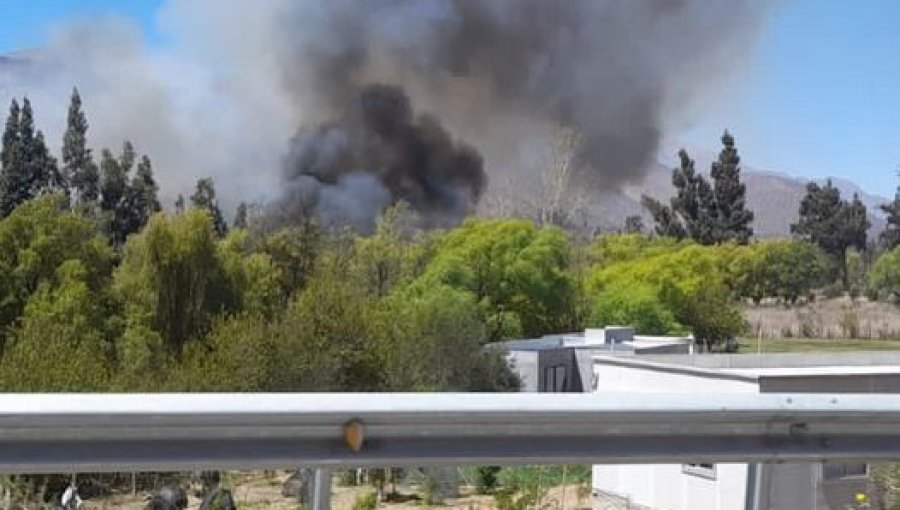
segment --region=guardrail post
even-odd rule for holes
[[[312,510],[330,510],[331,488],[331,483],[332,473],[331,469],[319,467],[314,470]]]

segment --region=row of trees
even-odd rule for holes
[[[274,230],[261,213],[242,205],[230,229],[218,207],[213,181],[201,178],[188,202],[180,198],[173,213],[161,212],[150,162],[126,142],[118,156],[104,149],[97,166],[86,146],[87,125],[76,90],[73,95],[59,172],[33,124],[30,104],[13,105],[4,138],[1,176],[10,210],[0,219],[0,388],[10,390],[206,389],[217,390],[507,389],[517,384],[499,353],[481,347],[505,338],[528,337],[614,323],[634,324],[642,333],[692,332],[710,346],[742,332],[739,300],[779,299],[791,304],[824,284],[848,258],[835,256],[859,245],[826,241],[828,235],[842,236],[842,224],[866,225],[858,200],[843,202],[830,185],[809,188],[794,239],[750,242],[752,214],[744,207],[738,155],[727,133],[710,184],[697,174],[685,153],[676,176],[679,194],[663,208],[675,221],[669,236],[617,235],[591,240],[569,236],[560,228],[524,220],[471,219],[448,231],[422,231],[413,213],[401,204],[385,211],[372,235],[318,229],[314,220]],[[875,262],[868,281],[874,293],[900,294],[900,256],[893,250]],[[9,183],[31,181],[24,195]]]
[[[12,100],[3,135],[0,153],[0,215],[7,216],[18,206],[43,194],[58,193],[67,198],[66,205],[79,210],[99,223],[112,244],[119,248],[128,236],[140,230],[154,213],[161,209],[150,159],[147,155],[138,156],[131,142],[125,140],[120,155],[116,156],[108,149],[102,149],[99,167],[94,161],[92,152],[87,146],[88,125],[82,106],[80,95],[76,89],[72,93],[61,153],[63,166],[50,154],[41,131],[35,128],[33,110],[29,100],[24,97],[21,107],[16,99]]]
[[[746,188],[740,177],[740,162],[733,136],[726,131],[722,138],[723,148],[710,170],[711,182],[702,174],[695,170],[695,163],[684,149],[679,152],[680,166],[673,170],[672,181],[676,191],[668,205],[645,195],[642,202],[655,221],[654,233],[658,236],[692,240],[700,245],[715,245],[725,243],[748,244],[753,236],[752,222],[754,215],[746,206]],[[806,193],[799,205],[797,221],[790,226],[795,237],[813,244],[831,259],[830,268],[832,278],[841,281],[845,289],[850,289],[852,275],[847,263],[851,250],[868,253],[868,259],[873,260],[882,252],[888,251],[900,244],[900,186],[893,202],[880,206],[887,218],[887,227],[880,235],[878,243],[868,243],[867,232],[871,226],[865,206],[855,193],[851,199],[844,199],[830,179],[823,185],[813,182],[807,184]],[[640,217],[630,217],[626,222],[625,233],[642,232],[643,226]]]
[[[606,236],[591,244],[575,240],[556,227],[539,227],[530,221],[471,219],[448,231],[419,231],[414,216],[402,204],[386,211],[371,236],[318,230],[313,223],[269,232],[252,226],[219,236],[212,213],[198,204],[181,213],[158,213],[118,251],[86,212],[68,207],[63,194],[47,194],[21,204],[0,222],[0,388],[7,390],[312,390],[509,389],[517,384],[499,353],[482,347],[493,341],[620,323],[634,324],[643,333],[691,332],[711,345],[739,333],[743,326],[736,299],[778,297],[792,302],[818,285],[829,261],[815,246],[798,240],[704,246],[689,241],[633,235]]]

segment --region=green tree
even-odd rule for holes
[[[158,197],[158,186],[154,178],[151,161],[148,156],[143,155],[138,163],[136,172],[127,189],[121,206],[122,224],[122,239],[141,230],[148,222],[152,215],[162,210]]]
[[[642,234],[644,231],[644,226],[642,217],[639,215],[628,216],[625,220],[624,229],[624,233],[629,234]]]
[[[878,258],[868,273],[868,287],[870,290],[870,294],[883,297],[887,297],[896,301],[900,299],[900,247],[896,247]]]
[[[892,249],[900,244],[900,186],[898,186],[893,200],[889,203],[878,206],[885,213],[887,225],[880,235],[879,238],[883,249],[887,251]]]
[[[2,143],[2,152],[0,152],[0,169],[2,173],[0,177],[0,215],[7,216],[18,204],[28,198],[24,193],[25,188],[24,161],[25,156],[19,132],[21,110],[16,99],[12,99],[10,107],[10,111],[6,121]]]
[[[123,259],[114,276],[114,289],[121,302],[125,304],[130,327],[140,327],[158,333],[169,353],[178,354],[188,340],[199,337],[206,332],[216,314],[238,309],[239,298],[228,284],[218,255],[215,234],[209,217],[204,211],[193,211],[172,217],[156,214],[142,232],[129,238],[125,245]]]
[[[652,215],[656,224],[656,233],[661,236],[680,238],[688,237],[702,244],[712,244],[715,240],[716,210],[713,190],[706,179],[694,170],[694,162],[683,148],[679,153],[680,166],[673,170],[672,181],[677,193],[670,201],[669,207],[650,197],[646,196],[642,197],[642,202]]]
[[[29,299],[20,323],[13,331],[11,341],[0,363],[0,387],[5,391],[103,391],[108,390],[109,366],[102,328],[102,318],[96,294],[90,289],[90,273],[80,260],[70,259],[57,267],[55,284],[45,280]]]
[[[99,184],[100,178],[98,169],[92,158],[91,150],[87,146],[86,138],[88,127],[88,123],[82,108],[82,101],[77,88],[73,88],[67,119],[67,127],[63,139],[62,155],[63,165],[63,174],[68,180],[74,193],[74,198],[77,203],[89,204],[97,201],[100,194]]]
[[[588,277],[587,293],[594,298],[598,309],[611,311],[616,302],[616,295],[636,289],[636,293],[627,297],[629,309],[644,307],[645,312],[663,318],[668,317],[655,309],[653,294],[678,323],[693,332],[698,340],[710,348],[742,332],[743,325],[740,314],[726,284],[728,266],[734,255],[732,246],[675,245],[667,250],[649,243],[646,255],[628,253],[611,256],[612,250],[607,249],[606,263],[597,265]],[[606,305],[602,299],[610,299],[614,305]],[[612,293],[612,298],[603,298],[606,293]],[[621,236],[627,239],[635,236]]]
[[[234,219],[232,223],[232,227],[236,229],[244,229],[248,228],[248,205],[244,202],[240,202],[237,208]]]
[[[430,251],[426,237],[415,227],[418,220],[407,204],[402,202],[394,206],[387,208],[377,220],[375,231],[371,236],[355,239],[353,258],[350,270],[356,279],[364,285],[365,289],[379,297],[387,296],[395,287],[407,284],[422,273],[426,265]]]
[[[791,226],[792,232],[800,238],[814,243],[830,256],[846,288],[849,284],[846,263],[848,249],[852,247],[862,251],[866,249],[866,233],[870,225],[866,213],[866,208],[855,194],[851,202],[842,200],[838,189],[828,180],[824,187],[812,182],[807,185],[807,193],[801,201],[798,222]]]
[[[101,196],[100,201],[100,210],[105,232],[114,246],[119,247],[125,242],[123,203],[128,190],[128,176],[126,171],[108,149],[101,150],[100,169],[101,178],[100,185]]]
[[[472,293],[484,312],[488,328],[488,339],[494,341],[506,337],[522,335],[533,336],[568,330],[572,327],[576,297],[576,286],[567,272],[569,251],[568,241],[562,231],[554,227],[537,228],[533,223],[522,220],[479,220],[471,219],[446,234],[439,242],[434,256],[424,273],[414,285],[422,287],[445,285]]]
[[[0,222],[0,331],[5,331],[16,323],[31,295],[44,286],[50,291],[60,284],[59,268],[70,260],[79,261],[85,272],[84,281],[92,292],[97,292],[106,285],[111,272],[112,256],[104,240],[96,231],[90,222],[78,215],[65,211],[66,199],[60,195],[46,195],[22,205]]]
[[[713,191],[715,199],[715,226],[713,238],[717,242],[735,241],[745,245],[753,235],[753,230],[751,226],[754,216],[753,212],[746,208],[746,188],[740,178],[740,158],[734,144],[734,137],[726,130],[722,137],[723,148],[719,155],[718,160],[712,164],[711,175],[713,182]]]
[[[674,314],[661,300],[656,290],[646,285],[631,285],[626,288],[612,287],[605,288],[595,301],[589,323],[593,327],[602,327],[612,325],[628,325],[634,327],[637,333],[651,335],[662,335],[684,329],[676,320]]]
[[[202,178],[197,181],[196,186],[195,193],[191,195],[190,199],[193,208],[208,211],[212,219],[215,231],[222,238],[227,232],[227,225],[217,203],[215,188],[213,179],[209,178]]]
[[[266,237],[262,243],[261,251],[269,256],[279,271],[283,296],[290,297],[303,288],[313,272],[318,255],[320,240],[320,233],[314,225],[308,224],[306,225],[282,229]]]
[[[41,194],[55,192],[65,192],[66,189],[56,161],[49,152],[42,133],[35,128],[31,103],[26,97],[20,109],[16,100],[12,102],[3,137],[3,145],[0,151],[0,163],[2,163],[2,174],[0,174],[0,214],[7,215],[17,206]]]
[[[787,303],[795,303],[797,299],[808,294],[815,288],[825,283],[830,265],[826,255],[813,244],[800,240],[777,239],[758,242],[741,249],[736,255],[731,263],[729,284],[738,296],[751,299],[757,304],[766,298],[781,298]]]
[[[392,295],[386,305],[384,323],[389,325],[387,334],[380,345],[380,365],[383,366],[386,389],[396,391],[410,390],[439,391],[510,391],[518,388],[518,381],[509,371],[508,366],[496,358],[503,354],[481,347],[487,339],[481,309],[470,292],[438,285],[421,292],[402,292]]]

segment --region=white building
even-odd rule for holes
[[[539,338],[508,341],[491,345],[506,350],[514,368],[522,380],[522,392],[590,392],[593,357],[600,354],[615,356],[628,356],[658,354],[691,353],[694,343],[691,337],[635,335],[632,327],[608,326],[600,329],[588,329],[583,332],[549,335]]]
[[[593,488],[598,508],[647,508],[665,510],[839,510],[850,508],[857,493],[872,494],[866,464],[699,464],[630,465],[598,465],[593,468]],[[618,392],[689,393],[701,396],[705,392],[727,392],[776,393],[780,392],[887,393],[900,392],[900,354],[884,353],[856,353],[833,355],[786,354],[776,355],[668,355],[632,357],[595,356],[593,360],[593,392]]]

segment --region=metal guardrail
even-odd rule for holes
[[[287,468],[302,465],[333,467],[343,466],[594,463],[639,463],[900,460],[900,395],[748,394],[420,394],[322,394],[0,394],[0,472],[30,473],[260,468]]]

